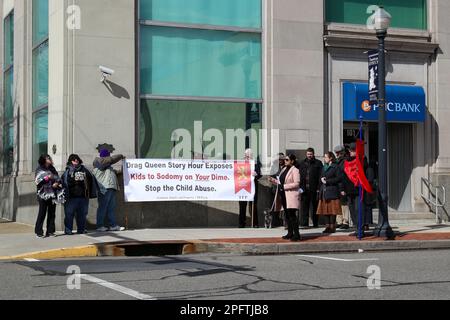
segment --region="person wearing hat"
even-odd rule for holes
[[[83,162],[77,154],[73,154],[69,156],[66,169],[62,177],[62,183],[66,197],[65,208],[65,217],[64,222],[66,235],[73,235],[73,221],[75,217],[77,227],[77,233],[82,234],[86,233],[86,225],[90,199],[97,198],[97,185],[95,179],[87,168],[83,164]]]
[[[344,176],[341,180],[340,190],[341,190],[340,200],[341,202],[342,215],[337,215],[337,225],[339,229],[345,230],[349,229],[350,213],[348,203],[348,198],[344,190]],[[344,145],[339,145],[333,149],[336,156],[336,162],[341,174],[341,175],[345,176],[344,165],[345,161],[348,157],[347,150]]]
[[[116,201],[116,197],[117,193],[120,189],[116,172],[111,166],[126,158],[121,154],[112,156],[109,150],[105,149],[101,149],[98,157],[94,160],[93,165],[94,166],[93,173],[97,181],[99,189],[98,199],[97,220],[97,232],[116,231],[122,231],[125,229],[117,225],[115,217]],[[109,228],[105,227],[105,218],[108,218]]]

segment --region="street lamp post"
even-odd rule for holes
[[[378,124],[379,156],[379,168],[378,172],[379,186],[378,196],[379,202],[379,220],[378,225],[375,231],[375,236],[391,239],[395,236],[389,223],[388,212],[388,176],[387,167],[388,163],[387,150],[387,131],[386,118],[387,114],[386,107],[386,95],[385,52],[385,38],[391,21],[391,17],[389,13],[385,11],[383,7],[379,7],[373,15],[374,26],[378,40],[378,51],[379,55],[378,80],[378,103],[379,117]]]

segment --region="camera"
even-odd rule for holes
[[[116,72],[114,70],[103,66],[99,66],[100,71],[102,74],[101,82],[104,82],[107,78],[107,77],[112,75]]]

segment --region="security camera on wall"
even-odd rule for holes
[[[102,74],[101,82],[105,82],[107,78],[115,73],[115,71],[114,70],[103,66],[99,66],[100,71]]]

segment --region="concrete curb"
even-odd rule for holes
[[[34,259],[45,260],[60,259],[71,258],[90,257],[94,257],[98,256],[99,251],[97,245],[87,245],[89,246],[84,246],[68,248],[61,248],[43,251],[27,253],[13,256],[0,256],[0,261],[5,260],[17,260]]]
[[[417,240],[401,241],[383,241],[339,242],[324,242],[302,243],[283,243],[265,244],[235,243],[203,242],[195,244],[196,249],[194,253],[229,253],[238,254],[257,255],[307,253],[336,253],[357,252],[361,250],[368,252],[385,251],[425,250],[450,249],[450,240],[443,240],[421,241]]]
[[[254,255],[308,254],[319,253],[338,253],[359,252],[362,250],[366,252],[393,251],[424,250],[429,250],[450,249],[450,240],[434,240],[422,241],[418,240],[400,241],[351,241],[334,242],[266,243],[262,244],[254,243],[237,243],[211,242],[199,240],[193,240],[176,243],[182,246],[180,255],[210,253]],[[16,261],[28,259],[47,260],[73,258],[100,257],[113,257],[126,256],[124,246],[128,246],[126,241],[121,243],[106,243],[69,248],[63,248],[17,255],[0,257],[0,261]],[[130,244],[137,245],[158,245],[165,244],[165,242],[138,242],[134,241]],[[166,242],[170,244],[174,244],[174,242]]]

